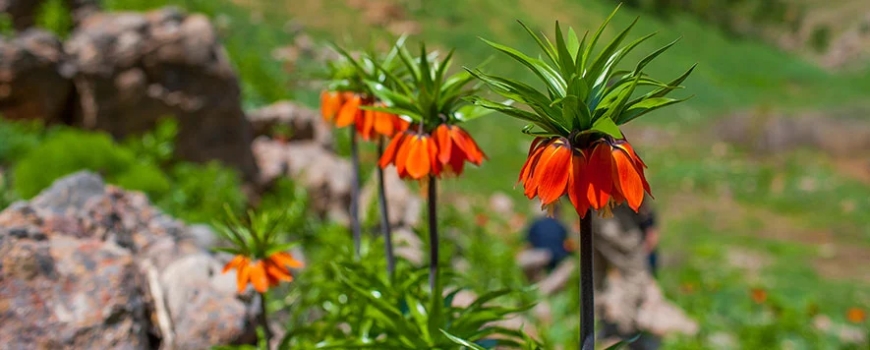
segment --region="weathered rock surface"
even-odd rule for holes
[[[161,117],[174,116],[180,121],[175,155],[183,159],[196,162],[219,160],[240,170],[246,179],[255,179],[257,171],[249,146],[252,138],[251,129],[241,108],[239,82],[210,22],[203,14],[188,15],[171,8],[142,13],[95,13],[83,21],[65,44],[65,49],[77,71],[73,78],[81,109],[72,122],[86,128],[105,130],[118,139],[150,130]]]
[[[333,139],[330,127],[321,120],[319,113],[289,101],[282,101],[248,113],[247,117],[252,126],[254,136],[271,136],[277,127],[282,126],[286,127],[290,134],[286,141],[300,141],[313,140],[327,148],[331,148]]]
[[[61,42],[53,34],[37,29],[30,29],[11,39],[0,38],[0,111],[6,118],[19,120],[30,119],[37,119],[52,123],[61,122],[71,117],[70,105],[73,100],[73,85],[69,78],[72,73],[71,66],[67,65]]]
[[[252,341],[255,337],[253,324],[256,309],[236,297],[233,274],[221,275],[219,260],[197,246],[187,227],[152,207],[144,195],[105,185],[99,177],[86,171],[59,180],[50,188],[29,202],[16,202],[0,214],[0,325],[0,343],[13,348],[150,349],[169,342],[177,349],[201,349],[214,345]]]

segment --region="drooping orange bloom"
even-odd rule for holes
[[[407,131],[396,134],[388,145],[379,161],[379,165],[382,169],[391,164],[395,165],[399,176],[403,179],[409,178],[419,180],[426,178],[430,175],[439,176],[441,172],[442,168],[441,164],[438,160],[438,148],[435,141],[429,134]]]
[[[767,299],[767,291],[761,288],[752,288],[750,292],[751,296],[751,299],[757,304],[763,304]]]
[[[867,313],[863,309],[856,307],[852,307],[847,310],[846,317],[849,322],[854,323],[861,323],[867,320]]]
[[[404,131],[408,127],[409,123],[398,116],[394,114],[384,112],[368,110],[361,110],[354,123],[358,134],[365,140],[368,141],[373,139],[380,135],[387,137],[392,137],[398,132]],[[385,106],[380,101],[372,104],[373,106],[380,107]]]
[[[281,282],[290,282],[294,279],[289,269],[303,267],[303,263],[294,259],[290,253],[282,252],[273,254],[264,260],[252,260],[248,257],[243,255],[237,255],[229,262],[224,266],[223,273],[225,273],[232,269],[237,269],[237,287],[239,293],[243,293],[249,283],[252,284],[257,292],[262,293],[266,292],[268,288],[276,286]]]
[[[626,202],[636,212],[643,201],[644,192],[651,193],[644,174],[645,165],[626,140],[601,139],[591,143],[586,149],[580,149],[572,146],[567,138],[562,137],[536,138],[533,142],[527,159],[521,170],[518,182],[523,182],[526,197],[531,198],[538,197],[544,207],[550,207],[562,196],[567,193],[578,214],[583,218],[588,209],[607,210],[613,206]]]
[[[362,103],[362,97],[358,94],[346,92],[323,91],[321,94],[321,114],[325,121],[332,123],[337,127],[344,127],[353,124],[357,117],[363,111],[359,108]]]
[[[446,170],[458,176],[462,174],[463,168],[466,161],[479,166],[486,157],[474,140],[465,130],[456,125],[440,124],[434,131],[434,135],[438,150],[438,160]]]

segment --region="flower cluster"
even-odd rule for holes
[[[541,91],[525,83],[476,71],[469,71],[499,94],[509,99],[529,106],[531,111],[517,108],[508,103],[473,97],[476,104],[530,123],[523,131],[536,137],[518,177],[528,198],[539,198],[543,207],[550,207],[562,196],[567,195],[579,216],[584,218],[591,208],[606,216],[612,207],[624,203],[636,211],[650,189],[644,171],[647,167],[618,127],[654,110],[686,100],[665,97],[686,79],[694,67],[669,83],[658,81],[643,73],[645,66],[676,42],[670,43],[644,58],[630,71],[616,71],[617,64],[638,45],[653,35],[647,35],[623,47],[619,47],[634,24],[625,29],[601,50],[594,49],[611,16],[592,37],[580,40],[570,28],[566,37],[557,23],[555,41],[539,36],[523,25],[552,64],[526,55],[510,47],[486,41],[491,46],[526,66],[544,83],[546,89]],[[649,92],[638,94],[638,87],[649,88]]]
[[[291,254],[286,252],[277,252],[264,259],[251,260],[248,256],[242,255],[237,255],[229,262],[224,266],[223,273],[226,273],[234,268],[237,272],[237,287],[239,293],[243,293],[247,288],[247,284],[252,284],[257,292],[262,293],[266,292],[270,288],[276,286],[282,282],[289,282],[293,281],[293,277],[289,268],[301,268],[304,266],[302,262],[295,260]]]
[[[409,123],[395,114],[361,108],[366,106],[379,107],[385,107],[383,103],[367,97],[360,93],[323,90],[321,94],[321,112],[323,119],[339,128],[353,125],[362,139],[368,141],[374,139],[379,135],[390,137],[406,129]]]
[[[424,132],[406,130],[393,138],[379,161],[379,166],[386,167],[391,164],[395,165],[400,178],[419,180],[429,176],[440,177],[444,174],[452,174],[458,176],[462,174],[465,162],[479,166],[486,157],[472,137],[460,127],[455,125],[440,124],[431,135]]]
[[[523,182],[525,196],[531,199],[537,196],[545,207],[550,207],[561,197],[566,194],[581,217],[590,209],[607,211],[617,204],[624,202],[637,212],[644,197],[644,192],[650,193],[650,189],[644,173],[646,166],[626,140],[606,137],[596,140],[586,148],[574,146],[567,138],[559,137],[537,138],[533,141],[526,161],[521,170],[518,182]]]

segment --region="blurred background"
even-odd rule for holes
[[[870,35],[870,1],[853,0],[626,0],[604,35],[608,39],[640,15],[631,39],[653,32],[659,33],[626,60],[629,64],[678,37],[681,41],[647,69],[652,76],[668,81],[697,63],[679,96],[695,96],[687,102],[654,113],[629,125],[625,132],[647,164],[660,226],[658,282],[664,295],[699,326],[696,332],[666,336],[662,348],[675,349],[867,349],[870,305]],[[221,209],[193,210],[209,200],[245,205],[243,184],[255,162],[247,155],[228,149],[234,142],[232,118],[284,100],[316,110],[324,62],[336,56],[325,45],[330,41],[351,49],[387,48],[399,34],[409,34],[412,50],[421,39],[434,50],[456,49],[459,66],[476,67],[492,57],[483,70],[530,81],[533,76],[480,41],[483,37],[533,54],[538,49],[516,20],[550,34],[556,20],[581,32],[596,29],[619,2],[615,0],[200,0],[8,1],[1,1],[3,40],[0,46],[0,111],[7,119],[0,130],[0,154],[6,176],[1,204],[32,197],[57,177],[86,166],[73,165],[38,184],[13,184],[23,178],[36,178],[52,166],[27,158],[27,150],[44,147],[57,136],[23,120],[104,130],[131,149],[132,159],[147,153],[155,158],[154,181],[141,180],[149,171],[102,172],[114,183],[145,192],[164,210],[189,222],[202,222]],[[444,181],[444,196],[457,208],[472,208],[465,227],[485,235],[454,254],[483,254],[466,258],[471,271],[497,281],[479,282],[482,290],[498,284],[525,284],[512,258],[523,248],[526,224],[542,213],[513,186],[532,139],[520,133],[523,124],[502,115],[491,115],[466,125],[490,159],[460,179]],[[557,294],[548,298],[554,311],[538,319],[539,333],[553,344],[570,344],[577,321],[559,306],[570,305],[570,296]],[[197,165],[213,158],[225,165],[164,167],[173,152],[147,146],[159,143],[161,132],[176,133],[172,124],[156,131],[149,140],[127,138],[155,128],[157,117],[175,113],[181,124],[174,154]],[[175,29],[190,34],[184,51],[160,50],[128,32],[155,40]],[[182,21],[178,28],[167,25],[175,15],[158,9],[173,5],[179,12],[205,14],[204,24]],[[218,193],[192,187],[204,176],[240,189]],[[221,116],[207,122],[184,103],[220,105],[206,114]],[[209,95],[204,101],[171,96],[175,88]],[[144,17],[98,19],[102,12],[150,13]],[[334,149],[343,156],[349,139],[336,131]],[[140,101],[160,95],[162,102],[142,110]],[[197,43],[212,40],[223,48],[197,50]],[[193,74],[187,66],[201,59],[209,64]],[[375,158],[373,145],[362,152],[366,163]],[[48,37],[24,33],[31,27],[42,28]],[[217,199],[191,199],[192,192],[221,197]],[[227,63],[215,63],[214,52],[224,52]],[[487,244],[491,252],[474,252],[474,244]],[[576,231],[577,222],[564,215],[564,223]],[[238,172],[222,178],[226,163]],[[130,66],[142,70],[119,77]],[[241,97],[235,106],[225,104],[236,95]],[[266,169],[255,153],[260,172]],[[162,80],[158,88],[147,81]]]

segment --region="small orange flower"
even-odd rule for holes
[[[246,256],[242,255],[237,255],[229,262],[224,266],[223,273],[227,273],[231,269],[237,269],[237,288],[239,293],[243,293],[249,283],[252,284],[257,292],[262,293],[266,292],[268,288],[276,286],[281,282],[290,282],[294,279],[289,269],[303,267],[303,263],[293,258],[291,254],[283,252],[273,254],[264,260],[252,260]]]
[[[751,296],[751,298],[756,304],[760,304],[764,303],[767,299],[768,294],[767,294],[766,290],[765,290],[761,288],[752,288],[750,292]]]
[[[362,112],[357,114],[357,118],[354,123],[358,134],[366,141],[372,140],[378,135],[382,135],[386,137],[392,137],[397,133],[403,131],[408,127],[409,123],[398,116],[394,114],[383,112],[367,110],[362,110]],[[384,107],[383,103],[377,102],[371,105],[378,107]]]
[[[583,218],[588,209],[607,210],[613,206],[626,202],[633,209],[637,211],[644,197],[644,192],[650,193],[650,189],[644,174],[645,165],[626,140],[599,139],[585,149],[573,147],[567,138],[555,137],[550,139],[538,138],[533,141],[527,160],[521,170],[518,182],[523,182],[526,197],[531,199],[537,196],[545,207],[550,207],[563,195],[567,193],[578,214]]]
[[[863,322],[867,320],[867,316],[866,311],[862,309],[857,307],[852,307],[847,310],[846,317],[849,322],[858,324]]]
[[[438,150],[436,143],[429,134],[406,131],[395,135],[385,150],[379,162],[379,166],[384,168],[390,164],[395,164],[399,176],[403,179],[411,178],[417,180],[425,179],[430,175],[438,177],[442,167],[437,158]]]
[[[448,170],[457,176],[462,174],[465,161],[479,166],[486,157],[474,140],[466,131],[455,125],[441,124],[434,130],[434,135],[438,148],[438,161]]]
[[[339,92],[323,91],[321,94],[321,114],[325,121],[332,123],[337,127],[343,127],[351,125],[363,111],[359,108],[362,103],[362,98],[359,94],[348,92]]]

